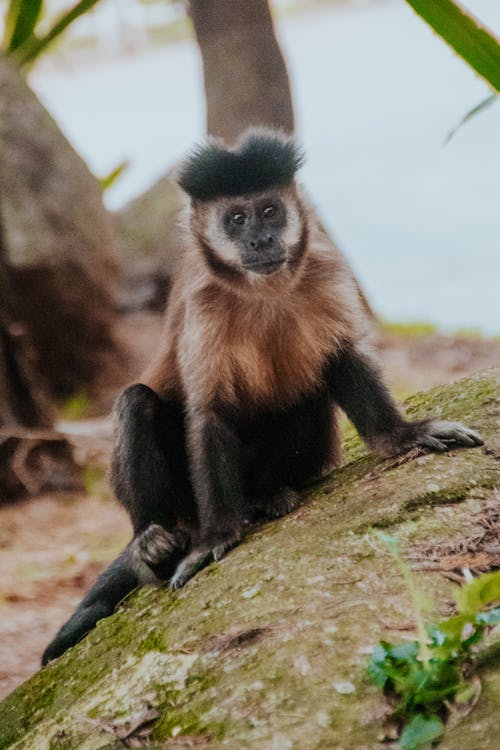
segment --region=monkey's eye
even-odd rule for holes
[[[262,213],[263,217],[267,219],[268,218],[272,218],[276,213],[276,208],[274,205],[270,205],[265,208]]]
[[[233,224],[243,225],[246,219],[246,215],[242,212],[233,212],[230,217]]]

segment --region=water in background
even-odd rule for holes
[[[431,321],[448,330],[476,327],[486,334],[500,334],[500,101],[468,123],[445,148],[445,137],[470,108],[488,95],[488,89],[403,2],[392,1],[380,6],[332,9],[291,18],[277,28],[291,72],[298,124],[298,135],[309,156],[302,176],[327,226],[349,258],[373,306],[385,319]],[[145,189],[203,134],[204,120],[201,68],[195,43],[187,42],[97,66],[49,74],[35,71],[31,84],[96,174],[106,174],[125,158],[132,164],[106,197],[109,205],[115,209]],[[500,3],[496,0],[469,0],[468,5],[493,29],[500,30]]]

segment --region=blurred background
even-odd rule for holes
[[[327,227],[351,265],[373,317],[375,337],[385,372],[398,397],[500,363],[500,106],[491,89],[401,0],[192,0],[190,4],[171,0],[3,0],[0,4],[0,300],[0,648],[0,698],[35,670],[44,646],[103,567],[128,540],[129,523],[113,502],[105,479],[110,450],[109,410],[116,393],[136,378],[154,353],[177,256],[177,217],[182,199],[170,176],[177,161],[209,132],[233,141],[248,124],[267,123],[295,132],[308,157],[301,177]],[[500,29],[499,0],[468,0],[463,4],[496,34]],[[483,102],[477,114],[459,127],[464,117]]]

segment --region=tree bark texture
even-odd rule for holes
[[[73,457],[73,451],[67,439],[51,430],[53,414],[48,399],[43,397],[43,389],[35,373],[32,342],[17,322],[17,300],[11,284],[10,267],[6,258],[6,249],[0,213],[0,504],[27,494],[33,495],[45,490],[75,489],[81,487],[78,469]]]
[[[289,132],[294,131],[294,118],[289,79],[284,59],[275,35],[268,0],[190,0],[190,12],[202,58],[205,84],[207,115],[207,132],[232,143],[247,126],[262,125],[277,127]]]
[[[0,56],[0,182],[5,240],[10,268],[10,287],[17,300],[16,310],[17,322],[26,327],[36,350],[38,371],[45,379],[51,393],[58,398],[65,398],[76,389],[86,387],[101,375],[101,370],[118,350],[111,331],[114,315],[113,291],[117,243],[112,222],[102,203],[102,192],[97,182],[30,89],[18,69],[5,56]]]
[[[411,418],[444,417],[463,421],[482,432],[485,446],[471,450],[455,450],[443,455],[416,451],[390,460],[370,456],[350,429],[346,434],[346,463],[311,490],[295,513],[256,529],[221,562],[201,572],[184,589],[173,593],[166,588],[146,588],[128,598],[113,616],[102,621],[83,641],[20,687],[0,704],[0,750],[117,750],[123,746],[179,749],[196,746],[208,750],[387,750],[382,721],[391,710],[381,692],[367,679],[366,664],[377,641],[406,642],[415,638],[415,625],[410,594],[390,554],[373,532],[376,527],[399,539],[403,554],[414,565],[417,584],[436,605],[436,617],[447,617],[458,585],[449,580],[450,571],[496,564],[494,534],[500,523],[499,474],[500,441],[498,433],[500,370],[490,371],[410,398],[405,406]],[[493,630],[476,657],[483,692],[470,714],[448,728],[439,750],[498,750],[498,707],[500,703],[500,665],[497,634]]]

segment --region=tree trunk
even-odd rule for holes
[[[52,431],[52,411],[35,376],[32,353],[33,347],[29,338],[17,322],[17,301],[12,287],[10,269],[6,257],[5,237],[0,213],[0,504],[26,494],[35,494],[44,490],[75,489],[81,487],[78,469],[73,459],[72,449],[66,439]]]
[[[249,125],[267,125],[294,132],[294,118],[290,86],[285,63],[275,35],[267,0],[191,0],[189,7],[203,63],[207,116],[207,133],[221,137],[231,144]],[[149,259],[153,276],[161,280],[162,274],[175,272],[178,246],[178,214],[182,201],[181,192],[173,180],[167,175],[122,210],[118,218],[123,245],[129,257]]]
[[[29,366],[26,360],[21,366],[20,361],[23,357],[19,343],[12,334],[13,322],[13,296],[7,258],[2,216],[0,211],[0,427],[7,426],[16,426],[20,424],[31,427],[48,427],[51,421],[48,407],[33,395],[28,373]]]
[[[390,534],[399,538],[404,554],[421,565],[416,582],[435,602],[440,615],[449,617],[451,597],[457,586],[449,581],[450,570],[458,578],[463,566],[499,565],[494,536],[498,534],[500,506],[498,494],[500,441],[498,433],[500,370],[491,371],[412,397],[406,406],[413,419],[434,415],[460,420],[481,431],[487,444],[482,448],[454,451],[444,455],[413,452],[397,459],[379,459],[368,455],[353,434],[347,440],[347,463],[310,491],[303,506],[289,516],[257,529],[221,563],[210,566],[178,593],[164,588],[146,588],[126,600],[114,616],[105,620],[76,647],[20,687],[0,705],[0,749],[62,748],[117,750],[121,747],[187,748],[265,750],[362,750],[384,750],[383,718],[389,708],[382,694],[366,677],[367,656],[379,640],[404,641],[416,637],[411,597],[392,559],[371,532],[372,527],[390,528]],[[439,750],[498,750],[499,652],[487,642],[480,647],[482,692],[476,707],[457,726],[449,727]]]
[[[190,12],[201,54],[203,63],[207,111],[207,132],[223,138],[227,143],[234,142],[245,128],[254,125],[264,125],[280,128],[291,133],[294,129],[294,118],[289,80],[284,59],[276,38],[267,0],[190,0]]]
[[[265,125],[282,129],[291,134],[294,130],[294,116],[290,85],[285,62],[275,35],[268,0],[190,0],[189,7],[203,63],[207,118],[207,133],[221,137],[228,143],[234,142],[245,128],[254,125]],[[123,209],[117,217],[123,245],[129,257],[149,259],[152,299],[155,293],[155,281],[162,283],[165,275],[175,273],[179,246],[177,222],[182,199],[179,188],[167,175]],[[372,320],[375,316],[358,281],[351,272],[363,306]]]
[[[117,244],[111,219],[103,207],[101,190],[97,182],[25,82],[19,70],[0,54],[0,187],[11,288],[19,301],[15,322],[25,327],[33,342],[37,357],[37,370],[43,376],[51,394],[58,398],[65,398],[77,389],[90,387],[96,378],[102,378],[102,369],[119,358],[119,349],[113,337],[115,260]]]

